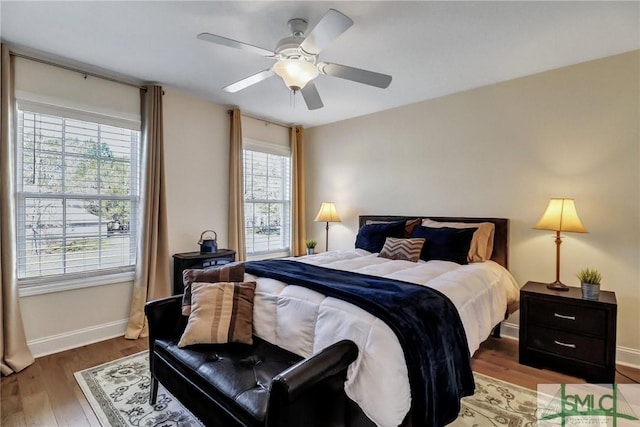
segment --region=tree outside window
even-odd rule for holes
[[[25,278],[100,270],[133,265],[135,261],[135,238],[131,234],[132,214],[137,202],[137,155],[139,131],[60,116],[19,110],[18,155],[17,235],[19,278]]]

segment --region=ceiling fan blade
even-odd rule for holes
[[[301,44],[300,47],[306,54],[316,55],[330,44],[349,28],[353,25],[353,21],[349,17],[334,9],[329,9]]]
[[[274,57],[275,55],[273,51],[245,43],[220,36],[208,33],[201,33],[197,35],[198,39],[216,44],[230,47],[235,48],[267,57]]]
[[[348,66],[323,62],[317,64],[321,73],[373,86],[381,88],[387,88],[392,80],[391,76]]]
[[[247,77],[241,80],[231,84],[222,89],[227,92],[234,93],[260,82],[274,75],[274,73],[271,69],[267,69]]]
[[[314,110],[322,108],[324,105],[322,101],[315,85],[313,81],[309,81],[301,90],[302,95],[309,110]]]

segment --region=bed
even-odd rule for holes
[[[245,264],[249,279],[257,283],[254,304],[254,334],[294,353],[307,357],[342,339],[349,339],[357,344],[360,352],[358,358],[349,368],[344,390],[367,418],[355,424],[387,426],[444,424],[457,414],[458,407],[450,401],[439,401],[437,393],[416,390],[416,370],[429,371],[417,367],[406,345],[407,339],[397,334],[400,327],[389,325],[386,312],[371,310],[367,303],[359,304],[337,291],[314,286],[314,280],[300,280],[297,271],[309,270],[321,279],[325,276],[346,283],[356,276],[383,278],[393,285],[406,286],[412,291],[422,285],[419,291],[445,295],[444,300],[453,306],[461,326],[458,333],[455,329],[446,329],[451,335],[462,334],[463,340],[457,340],[462,359],[447,359],[448,373],[431,370],[436,382],[455,377],[460,370],[460,377],[469,377],[470,357],[506,315],[517,307],[518,285],[508,271],[508,250],[509,220],[499,218],[477,218],[373,215],[359,217],[360,229],[376,228],[372,224],[407,224],[404,237],[409,237],[408,223],[424,225],[436,227],[433,222],[462,224],[493,223],[491,258],[483,262],[472,262],[464,265],[444,260],[434,260],[414,262],[380,257],[378,253],[360,249],[334,251],[266,264],[251,261]],[[459,398],[474,391],[468,384],[460,386],[455,404],[459,406]],[[445,411],[434,418],[425,418],[424,411]],[[293,272],[288,275],[277,271],[288,262]],[[395,310],[394,316],[401,318],[404,314],[402,308]],[[431,404],[432,409],[423,410]],[[443,405],[449,408],[437,409]]]

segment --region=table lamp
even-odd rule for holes
[[[328,240],[329,222],[342,222],[338,215],[335,206],[333,202],[322,202],[320,209],[317,215],[314,220],[316,222],[326,222],[326,235],[325,250],[328,251]]]
[[[569,287],[563,284],[560,280],[560,246],[562,242],[561,231],[572,232],[587,233],[579,218],[575,206],[574,199],[566,198],[552,198],[540,220],[533,228],[538,229],[556,231],[556,237],[555,241],[556,247],[556,274],[555,281],[547,285],[547,288],[558,291],[568,291]]]

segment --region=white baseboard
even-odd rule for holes
[[[616,351],[616,363],[618,364],[640,369],[640,350],[635,349],[621,346],[617,346]]]
[[[502,337],[517,340],[519,339],[519,325],[512,323],[502,322],[500,332]]]
[[[30,340],[27,343],[34,357],[40,357],[94,343],[124,335],[128,320],[125,319],[71,331],[47,337]]]
[[[621,346],[616,346],[616,363],[622,365],[629,366],[640,370],[640,350]],[[519,325],[511,323],[503,322],[501,325],[501,337],[518,340],[519,336]]]
[[[124,335],[127,323],[127,319],[121,320],[72,331],[47,337],[32,340],[27,343],[34,357],[40,357],[105,340]],[[635,368],[640,369],[640,350],[626,347],[618,346],[616,350],[616,363]],[[501,325],[501,336],[508,339],[518,340],[519,334],[519,325],[512,323],[503,322]]]

